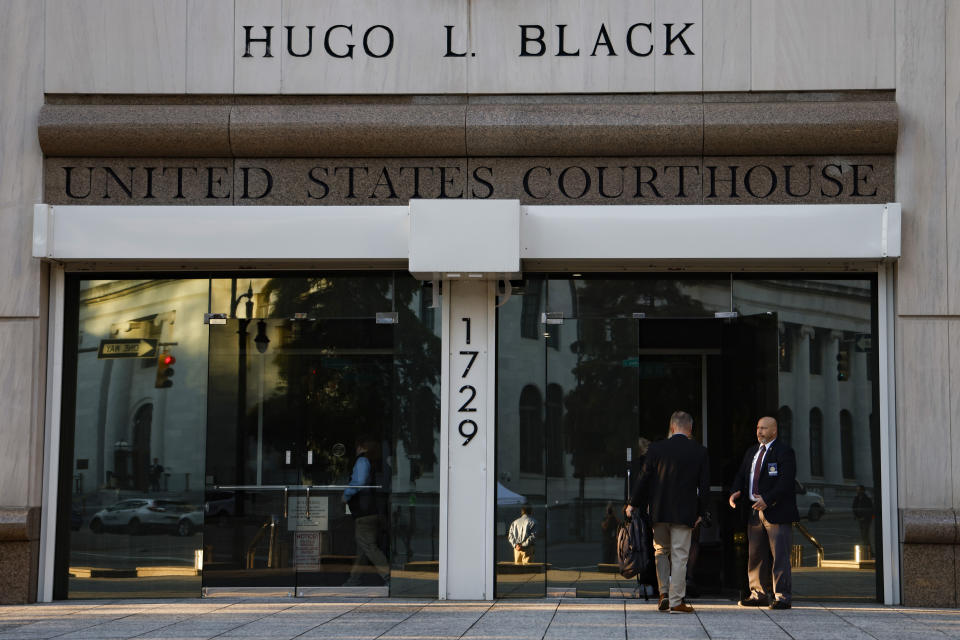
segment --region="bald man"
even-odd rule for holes
[[[790,609],[792,596],[792,581],[790,561],[793,522],[799,520],[795,492],[796,460],[795,451],[786,443],[778,440],[778,425],[774,418],[764,415],[757,422],[757,444],[748,449],[738,472],[731,486],[730,506],[735,509],[739,498],[750,508],[747,530],[749,554],[748,559],[748,574],[750,595],[739,602],[741,606],[768,606],[772,609]]]

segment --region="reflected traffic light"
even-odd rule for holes
[[[172,365],[176,362],[175,357],[166,350],[158,357],[155,384],[155,388],[170,388],[173,384],[172,377],[175,371]]]
[[[841,348],[836,357],[837,359],[837,381],[845,381],[849,379],[850,371],[850,353],[848,348]]]

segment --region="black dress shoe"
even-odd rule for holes
[[[791,608],[791,603],[787,601],[783,600],[776,600],[768,606],[772,610],[785,610]]]
[[[752,597],[743,599],[738,602],[738,605],[742,607],[761,607],[768,606],[769,602],[768,598],[766,596],[762,596],[757,598]]]

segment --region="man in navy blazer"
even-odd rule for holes
[[[750,596],[740,601],[740,606],[768,606],[772,609],[787,609],[791,607],[792,581],[790,559],[793,523],[800,519],[795,496],[796,461],[795,452],[788,444],[777,439],[778,425],[773,417],[766,416],[759,419],[757,426],[758,444],[748,449],[738,472],[731,486],[730,506],[735,509],[737,499],[743,496],[751,508],[748,523],[748,575]]]
[[[692,613],[695,609],[684,601],[686,586],[686,570],[693,529],[707,510],[709,494],[709,468],[706,448],[692,439],[693,419],[687,412],[675,411],[670,418],[670,438],[650,444],[643,468],[634,488],[627,510],[627,517],[631,516],[633,509],[649,507],[650,517],[653,524],[655,562],[660,594],[657,610],[675,613]]]

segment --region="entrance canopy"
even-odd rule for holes
[[[333,262],[359,268],[403,265],[420,278],[505,278],[531,267],[576,270],[596,264],[599,268],[654,266],[659,262],[770,263],[824,261],[883,261],[900,257],[901,212],[899,204],[828,205],[529,206],[511,200],[412,200],[408,206],[289,206],[68,206],[34,205],[34,256],[61,262],[97,262],[99,267],[144,265],[168,268],[215,262],[231,265],[257,263],[308,265]]]

